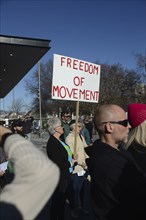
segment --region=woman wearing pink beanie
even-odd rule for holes
[[[128,150],[133,156],[135,160],[139,166],[145,173],[146,175],[146,104],[137,103],[133,103],[128,105],[128,119],[131,126],[131,129],[129,135],[128,142],[126,143],[126,147]]]

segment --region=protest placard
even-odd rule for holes
[[[97,103],[99,99],[99,95],[100,75],[100,65],[95,64],[81,60],[75,58],[67,57],[68,56],[54,54],[53,65],[53,70],[52,91],[52,99],[70,100]]]

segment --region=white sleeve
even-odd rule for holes
[[[72,152],[73,154],[74,152],[74,139],[72,137],[68,136],[67,136],[65,140],[65,142],[70,148]]]
[[[5,141],[4,145],[4,149],[9,158],[14,164],[15,175],[14,179],[11,184],[6,185],[0,196],[0,201],[6,202],[15,205],[17,209],[22,213],[23,219],[34,219],[42,209],[53,193],[58,183],[59,179],[59,170],[57,166],[42,152],[29,141],[17,134],[13,135],[10,135]]]
[[[88,146],[83,135],[81,135],[84,147],[87,147]]]

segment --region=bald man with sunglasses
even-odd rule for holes
[[[120,106],[112,104],[107,104],[99,107],[96,112],[94,119],[95,127],[98,132],[99,136],[99,140],[96,140],[93,145],[86,148],[86,152],[89,158],[85,160],[88,166],[91,177],[91,190],[92,196],[93,208],[95,215],[96,220],[130,220],[139,219],[141,220],[146,219],[145,205],[146,199],[146,179],[139,169],[133,158],[131,156],[128,151],[123,148],[123,143],[127,142],[130,126],[127,119],[126,113]]]

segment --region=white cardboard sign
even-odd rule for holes
[[[52,90],[52,99],[70,100],[97,103],[99,98],[100,73],[100,69],[101,69],[100,65],[95,64],[74,58],[68,57],[67,56],[54,54],[53,65],[53,69]]]

